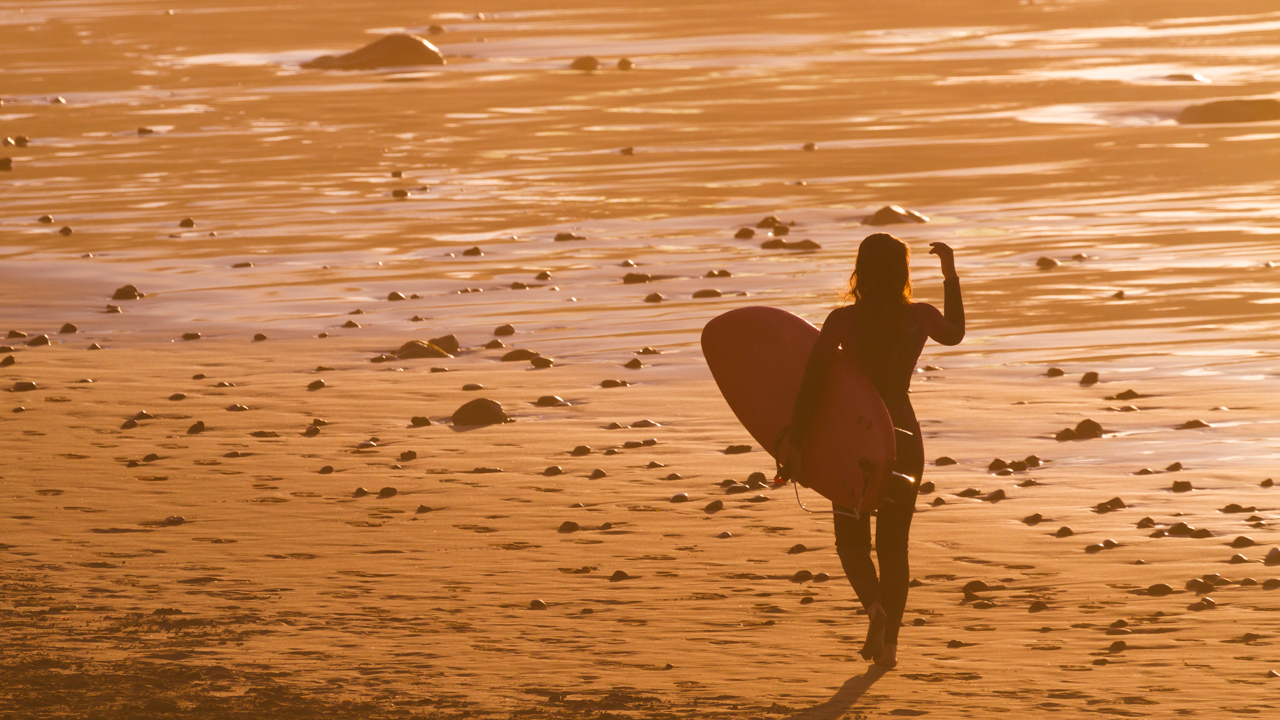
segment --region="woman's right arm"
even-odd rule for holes
[[[841,310],[836,310],[829,315],[811,352],[807,362],[800,388],[793,410],[788,440],[790,446],[797,447],[802,445],[809,431],[811,419],[815,412],[824,380],[839,347],[839,338],[837,314]]]

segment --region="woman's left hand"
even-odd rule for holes
[[[930,253],[938,256],[941,262],[944,278],[949,279],[953,279],[957,277],[954,261],[954,250],[944,242],[934,242],[930,244]]]

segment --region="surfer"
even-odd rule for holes
[[[943,242],[932,242],[930,253],[940,258],[944,280],[945,315],[931,304],[913,302],[909,271],[910,249],[904,242],[886,233],[875,233],[861,242],[846,296],[854,302],[829,313],[808,361],[790,425],[789,442],[793,449],[803,445],[828,370],[840,346],[853,349],[856,361],[880,394],[896,427],[911,434],[898,433],[896,471],[910,479],[891,475],[881,484],[876,527],[876,545],[880,575],[870,557],[870,517],[835,505],[834,523],[837,551],[848,578],[870,621],[861,656],[887,668],[896,665],[896,647],[909,586],[908,537],[924,463],[920,426],[909,399],[909,385],[921,351],[928,337],[948,346],[959,344],[965,335],[964,313],[952,249]],[[793,453],[791,477],[802,478],[798,452]]]

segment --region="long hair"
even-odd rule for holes
[[[912,295],[909,269],[910,249],[906,243],[886,233],[876,233],[865,238],[860,244],[853,273],[850,277],[848,295],[854,302],[858,318],[855,353],[859,364],[882,394],[899,384],[900,367],[904,361],[907,314]]]
[[[896,305],[905,305],[912,300],[912,288],[909,275],[910,249],[906,243],[886,233],[875,233],[865,238],[860,244],[853,273],[850,278],[847,296],[857,304],[865,303],[878,309],[889,309]]]

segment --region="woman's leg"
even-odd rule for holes
[[[909,587],[910,573],[908,547],[909,533],[918,494],[918,484],[892,476],[885,498],[877,514],[876,547],[880,568],[880,588],[883,605],[888,617],[884,641],[886,645],[896,645]],[[918,480],[923,472],[923,449],[917,434],[913,443],[900,443],[900,457],[896,467],[899,472]]]
[[[856,519],[843,508],[833,504],[837,552],[849,581],[868,616],[868,627],[866,639],[860,653],[864,659],[871,659],[880,655],[883,649],[884,635],[888,617],[882,605],[881,590],[875,567],[870,557],[870,518],[865,515]]]
[[[833,505],[834,515],[834,526],[837,552],[847,577],[864,609],[869,609],[873,605],[881,602],[881,590],[875,566],[870,557],[871,544],[870,539],[870,518],[866,514],[857,519],[847,515],[849,511],[837,505]]]

